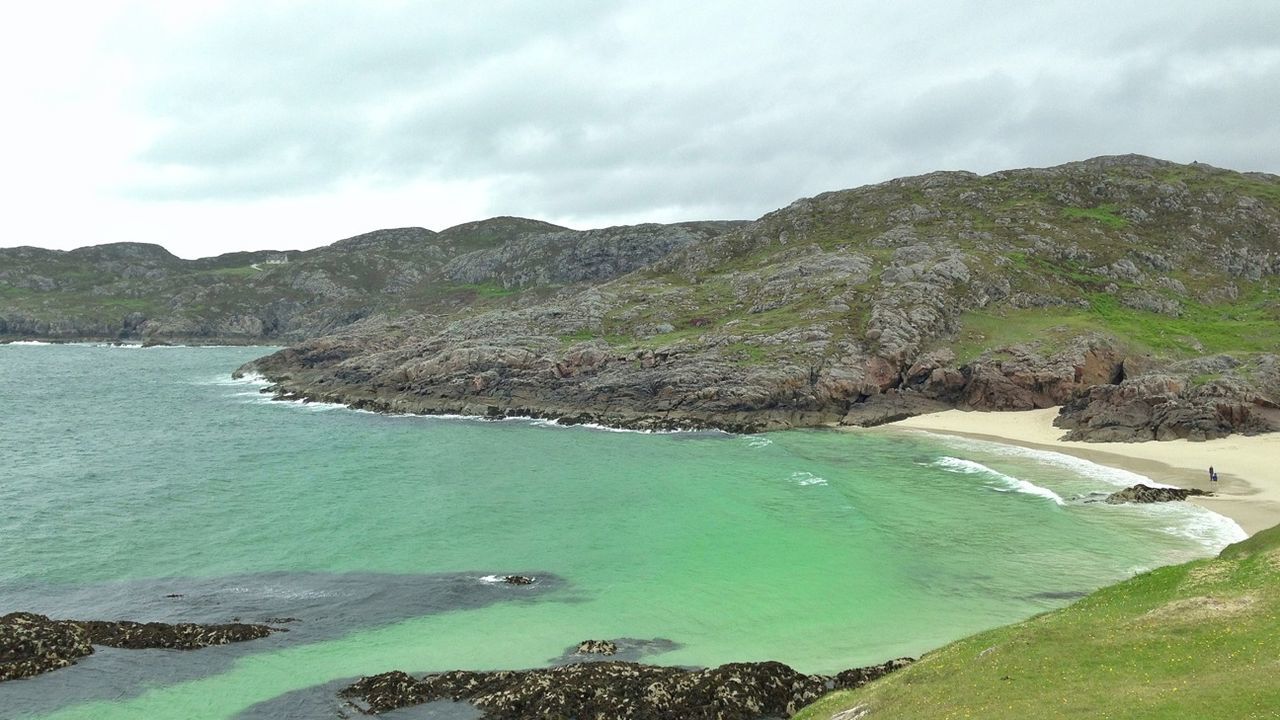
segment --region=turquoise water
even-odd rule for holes
[[[35,680],[0,684],[0,707],[21,717],[231,717],[289,692],[394,668],[417,671],[542,666],[581,639],[622,637],[671,640],[643,660],[688,666],[774,658],[807,672],[826,672],[921,652],[966,634],[1066,604],[1071,597],[1151,567],[1209,554],[1242,534],[1230,521],[1193,506],[1129,507],[1081,502],[1084,496],[1135,481],[1136,476],[1053,454],[905,432],[798,431],[758,436],[623,433],[534,422],[380,416],[328,406],[267,402],[254,383],[229,380],[229,371],[266,351],[252,348],[134,348],[0,345],[0,613],[18,608],[67,617],[218,620],[297,616],[292,632],[237,646],[185,653],[105,651]],[[528,589],[492,584],[485,575],[534,574],[540,583]]]

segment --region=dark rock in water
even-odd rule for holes
[[[612,656],[616,654],[618,649],[616,644],[607,640],[586,640],[579,643],[575,651],[576,654],[588,654]]]
[[[276,625],[292,617],[299,621],[287,625],[289,632],[275,632],[259,640],[207,647],[197,652],[145,652],[101,646],[71,667],[27,678],[21,682],[0,683],[0,717],[8,717],[8,710],[20,710],[19,717],[51,715],[76,704],[132,698],[154,687],[181,684],[223,673],[240,658],[340,637],[354,631],[444,612],[487,607],[496,603],[537,603],[547,594],[569,586],[563,579],[545,570],[526,569],[523,574],[537,579],[532,586],[516,587],[497,582],[477,582],[477,577],[500,576],[491,568],[478,568],[465,572],[414,575],[377,573],[271,572],[195,578],[173,577],[121,580],[73,585],[0,581],[0,603],[9,607],[31,608],[52,618],[123,618],[169,623],[192,622],[211,626],[242,616],[247,624]],[[283,720],[332,716],[323,714],[340,705],[336,693],[356,678],[350,678],[329,686],[305,687],[274,705],[276,698],[244,717],[253,720]],[[472,720],[479,715],[470,705],[451,707],[447,704],[417,706],[404,717],[428,720]],[[163,598],[172,592],[184,595],[179,599]]]
[[[1197,489],[1165,488],[1153,488],[1140,483],[1111,494],[1104,501],[1111,504],[1132,503],[1151,503],[1175,501],[1181,501],[1192,496],[1211,496],[1212,493]]]
[[[665,638],[642,639],[638,638],[622,637],[605,640],[590,640],[567,647],[561,656],[547,660],[549,665],[565,665],[589,662],[622,661],[639,662],[650,656],[671,652],[682,648],[681,644]],[[593,648],[597,650],[606,649],[612,652],[592,652]]]
[[[237,623],[202,625],[187,623],[172,624],[155,622],[141,623],[126,621],[83,621],[78,623],[88,634],[92,644],[129,649],[153,649],[158,648],[188,650],[256,639],[268,636],[274,630],[264,625]],[[281,628],[275,631],[288,632]]]
[[[365,712],[376,713],[398,708],[420,704],[429,701],[425,686],[410,675],[402,671],[392,671],[362,679],[341,693],[343,696],[359,700],[358,708]],[[359,687],[358,693],[353,693],[351,689]]]
[[[1074,600],[1082,598],[1090,594],[1085,591],[1044,591],[1028,596],[1032,599],[1061,600]]]
[[[430,675],[418,680],[403,672],[394,671],[361,679],[340,693],[363,712],[374,714],[441,699],[470,701],[489,720],[522,720],[526,718],[607,718],[623,720],[656,720],[675,718],[694,720],[751,720],[773,717],[788,717],[830,690],[855,688],[909,664],[912,659],[902,658],[878,665],[847,670],[835,676],[804,675],[778,662],[736,663],[708,669],[689,669],[622,662],[582,663],[544,669],[490,672],[455,671]]]
[[[42,615],[18,612],[0,617],[0,681],[28,677],[72,665],[76,659],[94,653],[92,645],[131,649],[159,648],[187,650],[267,637],[274,629],[265,626],[240,624],[209,625],[94,621],[56,621]]]
[[[87,631],[75,623],[51,620],[44,616],[30,613],[16,612],[0,617],[0,681],[30,677],[74,664],[75,660],[93,652]]]
[[[535,582],[535,578],[518,575],[503,576],[502,581],[507,584],[518,585],[530,585]]]

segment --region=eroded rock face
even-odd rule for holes
[[[1189,497],[1196,496],[1209,496],[1213,494],[1196,488],[1190,489],[1159,487],[1151,487],[1140,483],[1111,494],[1104,501],[1111,504],[1134,503],[1153,503],[1175,501],[1182,501]]]
[[[1080,390],[1064,406],[1053,424],[1070,431],[1064,439],[1100,442],[1123,442],[1182,439],[1200,441],[1224,437],[1233,433],[1255,434],[1273,431],[1278,427],[1274,403],[1241,383],[1225,380],[1198,386],[1188,386],[1185,376],[1153,374],[1125,381],[1117,385],[1099,385]]]
[[[93,645],[132,649],[149,649],[160,648],[188,650],[261,638],[279,629],[266,626],[236,623],[211,625],[152,623],[140,623],[125,621],[92,621],[52,620],[46,616],[16,611],[0,618],[0,681],[29,677],[74,664],[76,659],[93,653]]]
[[[484,718],[494,720],[523,720],[529,718],[606,718],[622,720],[664,720],[670,718],[694,720],[754,720],[758,718],[788,717],[828,691],[859,686],[907,665],[912,659],[902,658],[878,665],[844,671],[836,676],[804,675],[778,662],[736,663],[708,669],[696,670],[621,662],[587,663],[524,671],[475,672],[455,671],[425,676],[420,681],[399,670],[363,678],[340,693],[364,712],[374,714],[435,700],[468,701],[484,712]]]

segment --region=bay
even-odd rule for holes
[[[255,382],[230,380],[231,369],[269,349],[9,345],[0,347],[0,608],[87,619],[245,621],[297,614],[289,632],[237,646],[189,652],[103,651],[41,678],[0,684],[0,712],[20,717],[204,717],[313,716],[339,680],[383,671],[514,668],[546,665],[586,638],[634,638],[633,658],[673,666],[776,659],[805,672],[828,672],[926,651],[953,639],[1062,605],[1083,593],[1156,566],[1207,555],[1243,535],[1233,522],[1193,506],[1132,507],[1083,502],[1138,477],[1055,454],[921,434],[797,431],[750,436],[704,433],[645,434],[558,426],[540,421],[383,416],[324,405],[271,402]],[[528,590],[491,581],[505,573],[539,578]]]

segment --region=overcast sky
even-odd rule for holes
[[[1280,3],[1275,0],[825,2],[541,0],[537,2],[183,2],[6,5],[0,25],[0,91],[8,96],[0,120],[3,246],[71,247],[124,240],[160,243],[185,258],[241,249],[309,248],[375,228],[414,225],[435,229],[495,215],[522,215],[582,228],[631,222],[755,218],[799,197],[939,169],[993,170],[1054,164],[1104,154],[1134,152],[1245,170],[1280,171]]]

